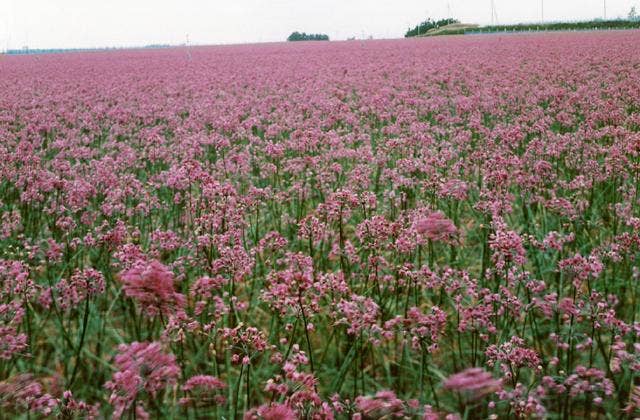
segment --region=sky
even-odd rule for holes
[[[328,34],[333,41],[355,37],[393,38],[402,37],[408,26],[413,26],[428,17],[439,18],[452,16],[466,23],[487,24],[491,22],[491,0],[235,0],[229,1],[209,0],[0,0],[0,50],[24,48],[79,48],[140,46],[152,44],[219,44],[282,41],[293,31]],[[639,0],[494,0],[498,23],[539,22],[542,18],[541,6],[544,1],[544,20],[577,20],[603,17],[605,1],[608,18],[625,17],[634,4],[640,12]]]

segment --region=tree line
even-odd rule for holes
[[[328,35],[324,34],[307,34],[304,32],[301,33],[296,31],[291,34],[287,39],[287,41],[329,41]]]
[[[577,22],[560,22],[540,23],[486,26],[465,31],[467,33],[502,32],[546,31],[588,30],[605,29],[636,29],[640,28],[640,21],[636,19],[632,20],[614,19],[616,20],[597,20]]]

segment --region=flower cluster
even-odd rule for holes
[[[114,417],[121,418],[125,411],[131,407],[134,402],[139,401],[136,410],[144,411],[140,397],[140,393],[147,393],[152,399],[157,398],[159,392],[170,386],[175,384],[180,375],[180,367],[176,364],[174,355],[164,352],[160,343],[156,342],[148,343],[133,342],[129,345],[119,345],[119,352],[115,359],[115,364],[118,369],[113,375],[111,380],[105,383],[104,387],[112,392],[108,402],[114,406]]]
[[[141,261],[134,266],[120,275],[125,295],[134,299],[142,308],[146,315],[151,316],[164,315],[172,313],[184,306],[185,299],[182,294],[175,292],[174,285],[174,275],[166,266],[156,260],[149,263]]]

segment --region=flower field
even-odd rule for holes
[[[638,288],[640,273],[640,31],[599,33],[458,37],[386,41],[276,44],[0,57],[0,418],[243,418],[250,419],[531,418],[631,418],[640,415],[640,318]]]

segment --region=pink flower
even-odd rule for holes
[[[73,308],[86,299],[95,297],[105,291],[105,280],[103,274],[93,269],[85,269],[84,271],[76,270],[69,280],[63,279],[56,285],[58,292],[58,304],[64,309]]]
[[[226,397],[218,392],[226,388],[226,384],[221,380],[216,377],[207,375],[196,375],[187,380],[182,387],[182,390],[188,393],[189,397],[181,398],[180,401],[180,405],[195,405],[199,407],[224,404]]]
[[[446,379],[444,383],[444,387],[451,390],[468,393],[473,399],[477,399],[500,390],[502,386],[500,381],[496,379],[488,372],[481,368],[470,368],[453,375]]]
[[[289,406],[286,404],[273,403],[269,404],[266,404],[251,410],[244,415],[244,420],[294,420],[298,419],[296,412]]]
[[[451,179],[441,185],[439,192],[441,196],[449,198],[453,198],[457,200],[464,200],[467,196],[468,191],[468,187],[467,183],[461,180],[457,179]]]
[[[336,320],[336,324],[340,324],[347,325],[347,333],[351,335],[356,335],[362,332],[372,332],[376,330],[378,317],[380,312],[379,307],[374,300],[363,296],[356,295],[352,295],[349,300],[342,299],[337,304],[338,314],[342,316]]]
[[[133,403],[136,399],[140,399],[139,393],[146,392],[151,398],[155,398],[157,394],[168,386],[175,384],[180,374],[180,369],[175,360],[175,356],[163,352],[160,343],[156,342],[146,343],[134,342],[129,345],[123,344],[119,346],[119,353],[115,358],[115,364],[118,369],[113,375],[111,380],[104,387],[112,391],[109,401],[115,408],[114,418],[118,419]]]
[[[49,416],[58,404],[58,400],[54,398],[43,390],[43,386],[30,374],[20,374],[20,375],[4,380],[0,382],[0,411],[6,414],[14,413],[17,416],[30,412],[38,413],[44,416]]]
[[[493,252],[492,259],[497,268],[501,270],[509,263],[518,265],[522,265],[526,263],[526,250],[524,249],[522,237],[516,232],[508,229],[506,224],[502,219],[498,218],[492,223],[496,233],[491,234],[489,242],[490,247]]]
[[[72,392],[67,390],[63,393],[63,397],[60,402],[59,409],[63,416],[67,416],[70,418],[82,418],[91,420],[99,418],[99,412],[100,404],[98,403],[91,405],[83,401],[74,399]]]
[[[558,264],[558,268],[566,273],[568,277],[572,279],[575,287],[578,287],[589,278],[597,278],[603,270],[603,265],[598,257],[594,255],[591,255],[587,258],[577,254],[575,256],[561,260]]]
[[[404,406],[403,401],[399,399],[393,391],[383,390],[376,393],[374,397],[368,397],[358,396],[355,401],[357,410],[366,418],[385,418],[402,417],[404,413]]]
[[[19,327],[25,315],[25,310],[18,301],[14,301],[8,304],[0,304],[0,360],[9,360],[18,355],[26,351],[28,345],[27,343],[28,339],[27,335],[23,333],[19,333]]]
[[[384,329],[390,331],[397,329],[402,333],[410,337],[412,347],[417,350],[432,352],[436,350],[438,346],[438,340],[445,330],[447,317],[446,313],[438,307],[434,305],[428,313],[423,313],[419,308],[415,307],[408,309],[406,318],[399,316],[385,322]]]
[[[507,379],[512,379],[512,370],[525,366],[534,369],[538,367],[541,362],[539,357],[536,351],[525,347],[525,342],[521,337],[513,336],[511,340],[500,345],[492,345],[488,347],[485,353],[488,359],[487,364],[492,367],[497,363]]]
[[[181,387],[185,391],[190,391],[197,388],[201,389],[212,390],[216,390],[225,388],[226,384],[221,380],[216,377],[207,375],[197,375],[192,377]]]
[[[425,218],[420,219],[414,222],[414,229],[421,235],[423,235],[430,240],[435,241],[443,241],[447,242],[452,240],[457,234],[457,229],[451,220],[447,218],[443,213],[438,211],[430,214]]]
[[[124,284],[123,288],[126,296],[133,298],[142,307],[144,312],[149,316],[161,315],[175,312],[175,310],[183,307],[185,303],[185,299],[182,294],[175,292],[173,282],[173,273],[165,266],[161,263],[155,260],[150,263],[140,261],[130,269],[121,274],[121,280]]]

